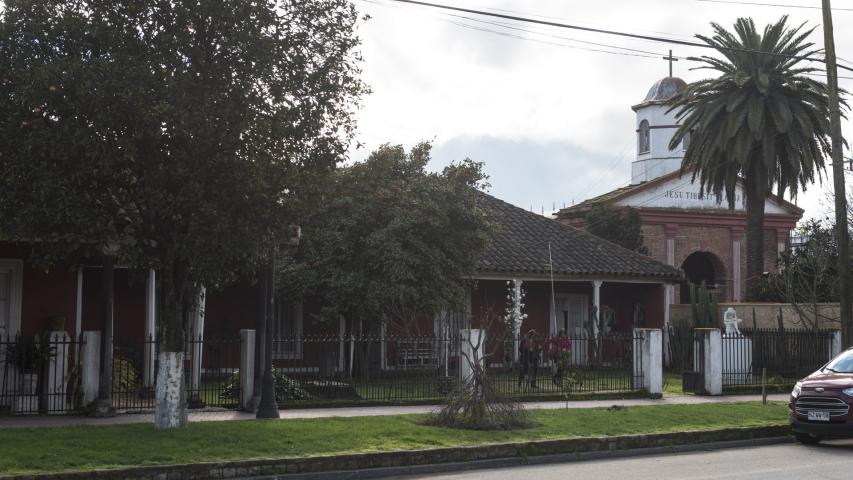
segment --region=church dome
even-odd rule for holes
[[[654,84],[649,91],[642,103],[643,104],[654,102],[663,102],[674,96],[686,86],[686,82],[680,78],[676,77],[665,77]]]

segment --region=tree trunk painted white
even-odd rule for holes
[[[158,359],[157,386],[155,400],[155,428],[160,429],[182,427],[187,425],[187,414],[185,398],[184,377],[184,352],[166,352],[159,352]]]
[[[84,342],[81,361],[82,367],[82,387],[83,393],[82,402],[82,406],[87,406],[97,399],[99,382],[100,362],[101,331],[84,331],[83,336]]]

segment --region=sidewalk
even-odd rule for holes
[[[724,403],[755,401],[761,401],[761,395],[736,395],[711,397],[705,396],[677,395],[666,395],[661,399],[624,399],[535,402],[524,402],[527,409],[593,408],[608,407],[616,405],[629,407],[655,405]],[[153,413],[141,413],[139,414],[123,414],[110,418],[97,418],[69,415],[0,417],[0,428],[30,428],[87,425],[106,425],[140,423],[153,423]],[[376,416],[429,413],[435,409],[438,405],[419,405],[417,406],[389,406],[291,409],[280,410],[281,419]],[[189,412],[189,422],[254,420],[256,414],[231,410],[205,410]],[[768,401],[788,401],[789,394],[768,394]]]

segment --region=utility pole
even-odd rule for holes
[[[843,143],[842,138],[837,69],[831,8],[831,0],[822,0],[823,21],[825,44],[825,56],[828,85],[831,142],[832,148],[832,160],[835,200],[836,233],[838,249],[839,298],[841,311],[842,349],[851,346],[853,330],[853,307],[850,300],[850,275],[848,271],[849,259],[849,234],[847,216],[847,203],[844,172]]]

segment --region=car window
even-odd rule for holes
[[[828,364],[826,368],[840,373],[853,373],[853,351],[848,351],[843,353],[834,359]]]

